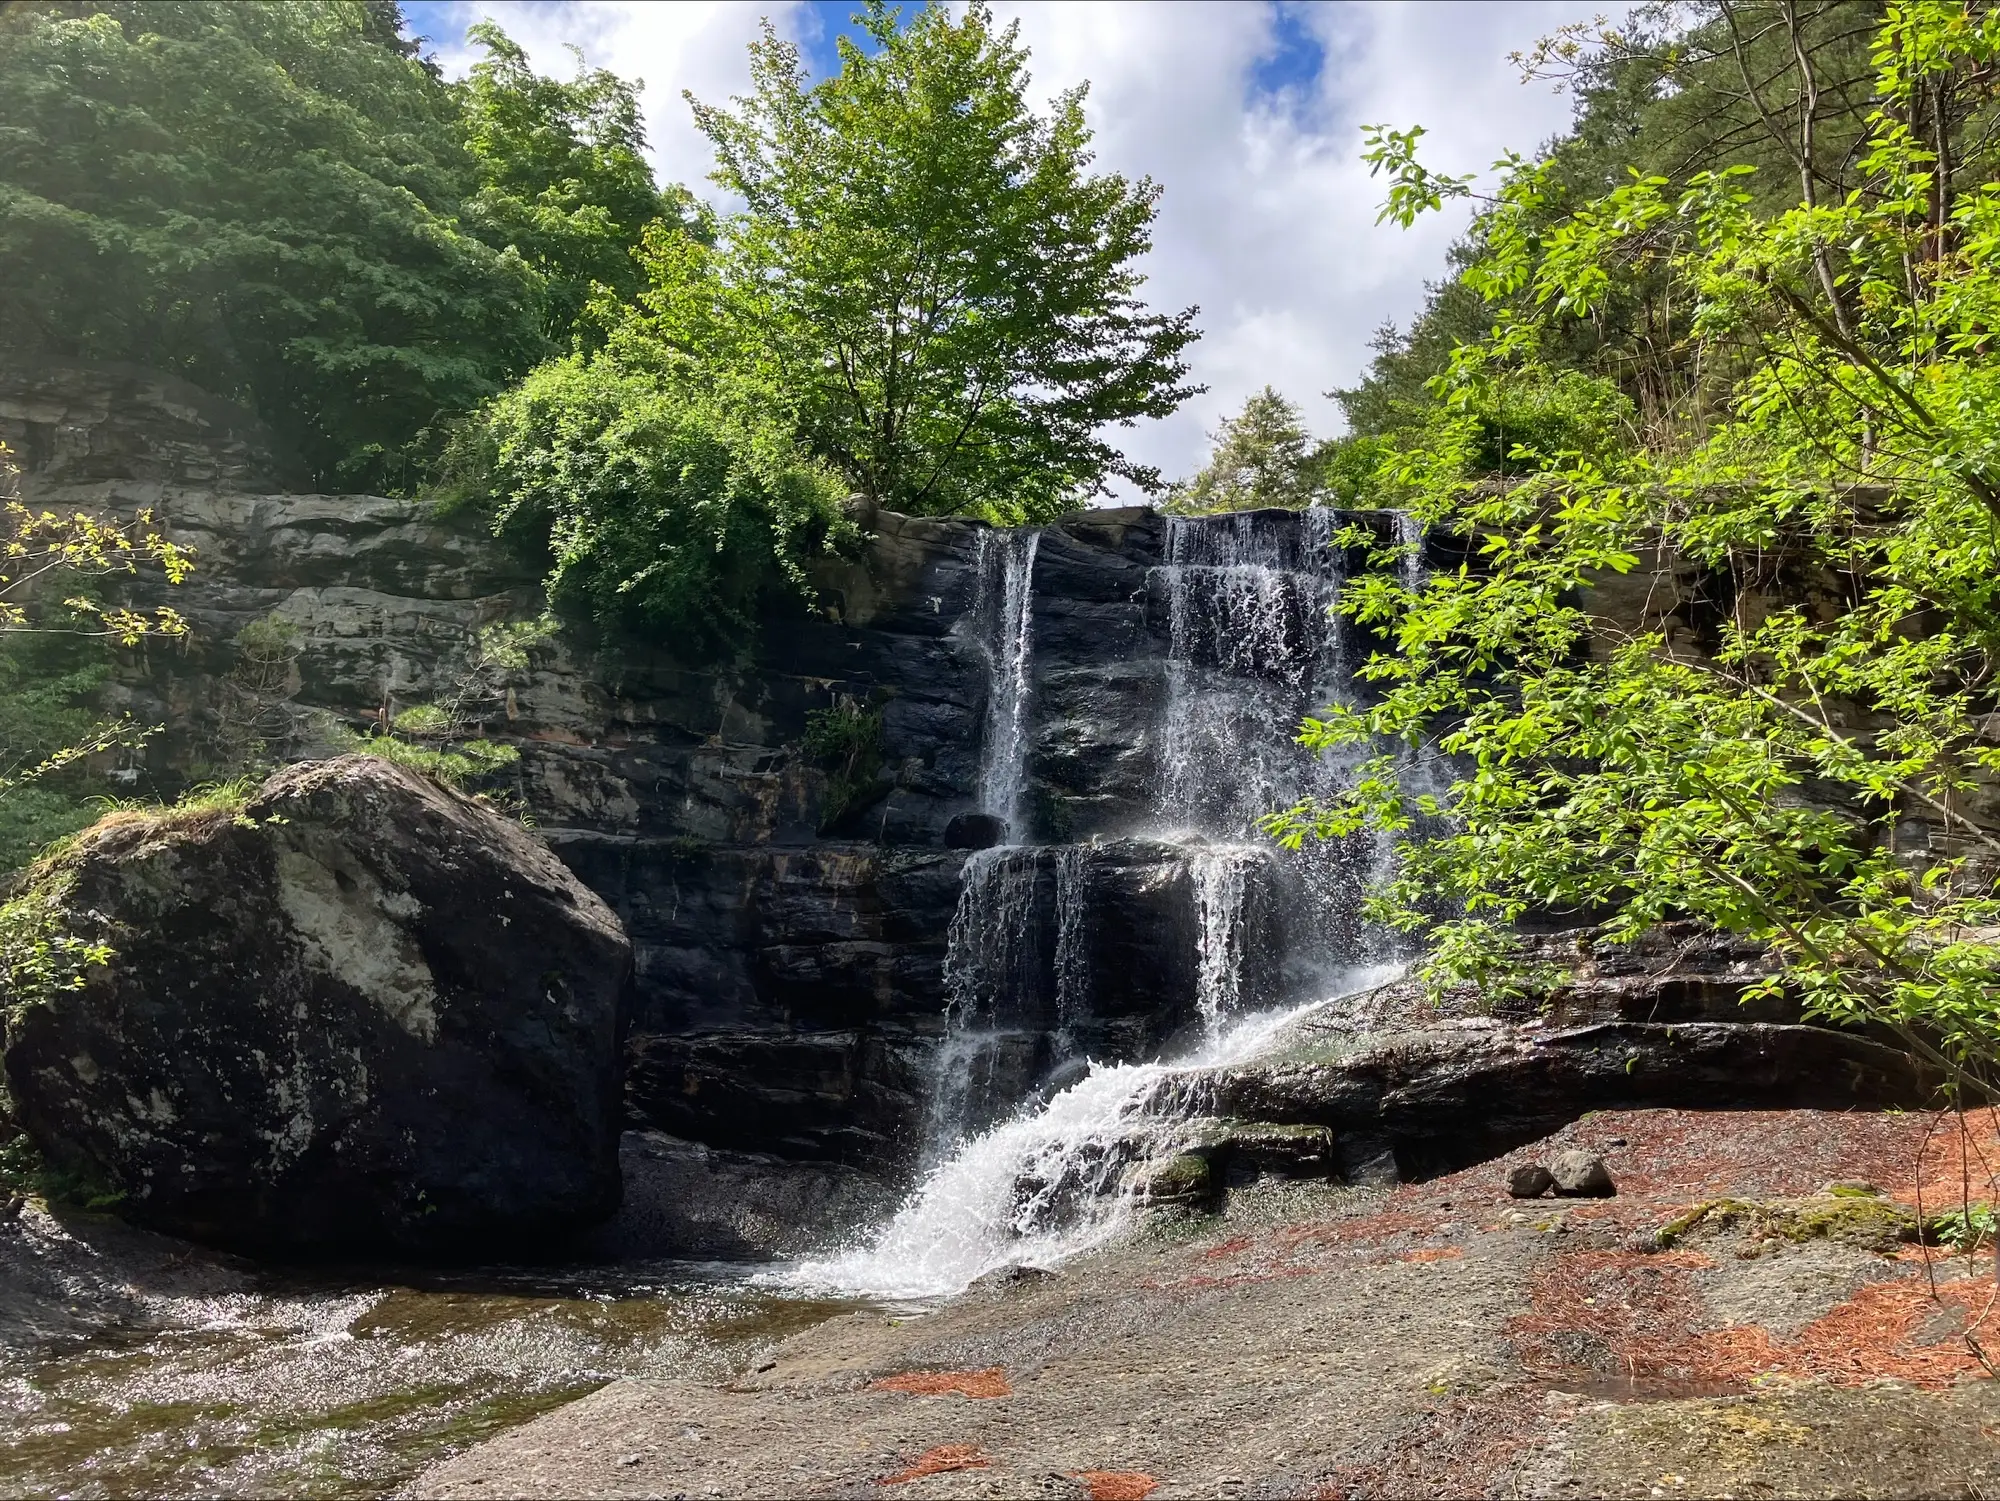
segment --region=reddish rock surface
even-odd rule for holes
[[[1975,1348],[2000,1349],[1991,1262],[1882,1238],[1870,1227],[1992,1198],[2000,1122],[1913,1113],[1650,1111],[1595,1114],[1495,1162],[1385,1192],[1271,1181],[1232,1191],[1220,1216],[1160,1219],[1130,1243],[1066,1265],[1058,1276],[958,1300],[925,1317],[854,1314],[792,1338],[769,1369],[722,1389],[675,1381],[620,1383],[429,1471],[413,1489],[434,1496],[682,1493],[691,1496],[862,1496],[892,1484],[898,1497],[1463,1496],[1984,1496],[2000,1485],[2000,1393]],[[1620,1185],[1615,1199],[1522,1202],[1506,1195],[1508,1169],[1573,1147],[1603,1156]],[[1763,1207],[1701,1218],[1663,1249],[1655,1232],[1718,1198]],[[654,1455],[646,1481],[615,1464],[638,1443]],[[1858,1204],[1870,1234],[1846,1238],[1841,1206]],[[1824,1195],[1833,1182],[1878,1186],[1884,1197]],[[1791,1240],[1770,1225],[1823,1227]]]

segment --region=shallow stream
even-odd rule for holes
[[[739,1266],[663,1263],[609,1268],[358,1275],[258,1273],[246,1289],[208,1297],[175,1297],[152,1309],[151,1328],[133,1328],[0,1359],[0,1475],[11,1496],[226,1495],[376,1496],[391,1491],[433,1461],[622,1376],[723,1375],[766,1344],[858,1305],[748,1289]]]

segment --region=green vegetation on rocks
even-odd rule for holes
[[[804,588],[803,558],[853,534],[840,506],[846,491],[824,470],[804,460],[783,432],[753,416],[737,414],[660,373],[606,351],[545,364],[494,403],[458,439],[455,458],[461,491],[486,495],[498,533],[544,549],[553,561],[546,588],[553,607],[701,653],[743,640],[759,602],[773,585]]]
[[[872,802],[888,785],[882,780],[883,722],[881,710],[845,701],[831,707],[809,712],[802,747],[824,772],[826,781],[822,804],[821,828],[830,830],[850,814]]]
[[[1818,1018],[1885,1025],[1971,1097],[2000,1092],[2000,715],[1991,665],[2000,655],[2000,390],[1987,346],[2000,287],[2000,196],[1992,147],[2000,13],[1918,4],[1889,11],[1874,29],[1865,88],[1811,89],[1847,55],[1804,48],[1768,87],[1782,92],[1753,151],[1726,137],[1681,175],[1643,172],[1595,194],[1580,192],[1569,155],[1509,159],[1474,228],[1461,282],[1487,306],[1487,331],[1459,345],[1429,385],[1430,407],[1392,434],[1372,486],[1465,550],[1468,562],[1415,583],[1387,568],[1348,588],[1341,607],[1392,643],[1364,667],[1371,700],[1307,720],[1304,745],[1371,749],[1345,794],[1278,814],[1271,826],[1288,842],[1375,827],[1401,839],[1402,863],[1375,910],[1428,938],[1437,982],[1501,972],[1517,960],[1513,922],[1533,912],[1599,920],[1617,942],[1687,916],[1766,943],[1780,966],[1752,995],[1793,994]],[[1379,129],[1367,155],[1390,184],[1384,216],[1405,224],[1471,188],[1422,164],[1416,132]],[[1729,10],[1775,48],[1810,8],[1758,4]],[[1796,173],[1773,187],[1770,153],[1796,154]],[[1627,43],[1613,35],[1582,51],[1614,62]],[[1711,69],[1652,97],[1719,85]],[[1842,127],[1814,133],[1812,108],[1840,115]]]

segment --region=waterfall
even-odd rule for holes
[[[1197,925],[1197,1004],[1206,1033],[1214,1034],[1223,1018],[1236,1014],[1241,1003],[1246,941],[1244,909],[1249,868],[1267,856],[1267,852],[1257,847],[1229,846],[1197,849],[1188,859]]]
[[[1008,1265],[1047,1266],[1108,1242],[1131,1224],[1147,1172],[1188,1145],[1184,1126],[1151,1110],[1172,1080],[1203,1070],[1240,1065],[1280,1045],[1291,1025],[1336,1003],[1323,999],[1272,1013],[1245,1017],[1215,1034],[1193,1055],[1179,1061],[1094,1065],[1085,1077],[1032,1112],[1023,1112],[968,1142],[947,1162],[928,1175],[887,1226],[859,1247],[802,1263],[783,1275],[791,1285],[915,1299],[956,1293],[983,1274]],[[1356,990],[1371,988],[1389,976],[1376,970],[1355,975]]]
[[[1033,571],[1041,533],[1031,532],[982,532],[979,537],[980,617],[991,622],[987,708],[979,786],[980,806],[1003,823],[1011,840],[1022,834],[1019,807],[1023,781],[1031,681]]]
[[[1056,942],[1055,965],[1057,1033],[1055,1038],[1057,1055],[1067,1057],[1074,1053],[1077,1026],[1088,1017],[1092,995],[1089,951],[1090,885],[1090,847],[1082,845],[1060,846],[1056,856]]]
[[[1012,843],[972,853],[961,869],[961,891],[948,932],[944,974],[948,1000],[943,1035],[933,1058],[924,1161],[937,1161],[970,1131],[990,1122],[1004,1105],[1026,1054],[1031,1058],[1036,1030],[1020,1013],[1020,998],[1032,994],[1039,966],[1035,921],[1036,862],[1032,849]],[[1040,533],[985,530],[979,534],[976,562],[979,582],[974,614],[985,633],[988,688],[978,787],[979,807],[1001,821],[1010,839],[1018,839],[1032,669],[1032,585]]]
[[[1148,597],[1164,604],[1166,643],[1156,805],[1149,837],[1178,851],[1188,894],[1187,929],[1159,933],[1160,943],[1192,942],[1192,995],[1159,997],[1162,1011],[1185,1004],[1202,1025],[1192,1054],[1174,1061],[1090,1062],[1084,1076],[1040,1103],[1029,1098],[1038,1065],[1075,1056],[1080,1026],[1092,1019],[1093,851],[1089,845],[1004,845],[969,856],[948,938],[946,1035],[938,1048],[924,1176],[897,1214],[862,1245],[797,1267],[791,1281],[894,1297],[950,1293],[1004,1264],[1046,1265],[1115,1237],[1137,1212],[1147,1171],[1187,1145],[1186,1127],[1162,1097],[1166,1084],[1192,1071],[1241,1063],[1279,1044],[1290,1024],[1363,977],[1385,979],[1360,920],[1359,895],[1381,852],[1367,840],[1321,846],[1281,859],[1255,833],[1261,815],[1341,783],[1355,758],[1305,756],[1293,741],[1300,716],[1330,701],[1354,701],[1344,624],[1332,610],[1344,578],[1333,512],[1169,519],[1163,557],[1148,578]],[[982,533],[977,613],[987,645],[989,691],[979,784],[980,803],[1019,842],[1032,668],[1032,589],[1037,533]],[[1250,967],[1270,928],[1255,921],[1280,896],[1296,939],[1282,983],[1268,979],[1279,966]]]
[[[1410,511],[1394,512],[1394,539],[1398,546],[1398,571],[1399,581],[1405,589],[1415,592],[1423,589],[1427,577],[1424,553],[1425,529],[1421,520]]]
[[[969,1133],[990,1122],[1014,1102],[1009,1086],[1024,1054],[1032,1054],[1036,1032],[1033,1016],[1024,1014],[1024,1003],[1036,992],[1040,963],[1036,914],[1037,857],[1033,849],[1007,844],[971,853],[962,868],[960,894],[948,931],[944,975],[947,1000],[943,1038],[934,1054],[926,1137],[926,1161],[938,1161]]]
[[[1233,840],[1253,833],[1258,817],[1298,796],[1303,762],[1293,740],[1299,718],[1344,676],[1341,623],[1330,613],[1341,583],[1330,513],[1313,511],[1279,531],[1259,528],[1260,512],[1221,518],[1171,518],[1164,563],[1157,571],[1166,595],[1169,642],[1161,742],[1162,815],[1177,829]]]

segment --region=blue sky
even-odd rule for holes
[[[1020,21],[1038,92],[1046,97],[1087,79],[1100,168],[1153,177],[1164,189],[1148,270],[1150,299],[1170,309],[1198,305],[1204,337],[1191,353],[1195,377],[1211,388],[1172,417],[1115,435],[1128,452],[1177,476],[1200,465],[1214,425],[1267,382],[1299,402],[1315,432],[1338,430],[1337,408],[1322,394],[1362,372],[1374,328],[1413,315],[1463,217],[1404,232],[1373,223],[1381,192],[1358,159],[1361,124],[1426,125],[1429,156],[1444,171],[1481,170],[1506,149],[1531,150],[1567,124],[1571,103],[1544,84],[1523,85],[1506,57],[1562,24],[1626,6],[1598,0],[1321,0],[1170,0],[994,0],[997,15]],[[500,21],[545,72],[570,71],[565,42],[581,46],[589,63],[642,79],[652,154],[662,177],[710,194],[707,144],[693,128],[681,90],[718,103],[748,87],[745,47],[765,17],[820,76],[838,66],[835,38],[849,28],[850,0],[601,0],[421,0],[404,11],[450,73],[465,68],[464,27],[483,14]]]

